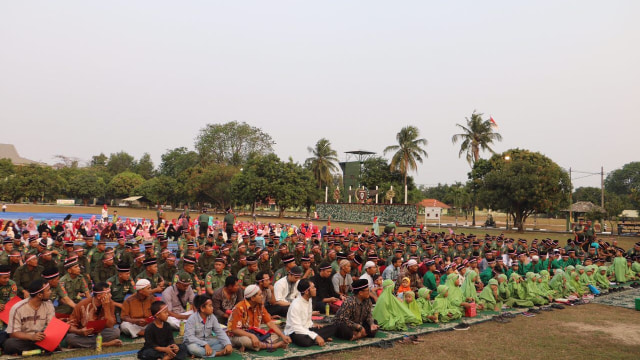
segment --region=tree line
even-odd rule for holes
[[[309,213],[316,202],[324,201],[325,187],[329,188],[329,202],[335,190],[345,192],[337,164],[338,157],[329,140],[323,137],[307,149],[310,155],[302,164],[289,159],[283,160],[273,153],[274,142],[269,133],[243,122],[234,121],[222,124],[207,124],[196,136],[193,151],[186,147],[170,148],[162,155],[160,164],[156,167],[147,152],[137,159],[125,152],[95,155],[85,164],[62,155],[55,156],[61,161],[53,167],[43,167],[35,165],[15,166],[7,159],[0,159],[0,198],[4,201],[51,201],[63,197],[79,198],[86,204],[96,198],[103,202],[134,196],[144,196],[154,203],[175,206],[186,203],[201,205],[206,203],[220,210],[234,204],[253,208],[273,200],[281,215],[288,208],[304,209]],[[503,139],[495,130],[495,122],[474,111],[464,124],[455,124],[462,132],[452,135],[452,144],[460,143],[459,155],[471,165],[466,181],[432,187],[417,186],[411,175],[427,157],[427,139],[421,138],[417,126],[404,126],[396,136],[397,143],[386,147],[383,154],[390,154],[390,160],[380,156],[372,157],[363,162],[359,184],[372,190],[378,185],[380,202],[389,202],[393,195],[394,203],[403,202],[406,184],[408,203],[416,203],[425,198],[434,198],[473,214],[476,208],[488,208],[509,213],[514,220],[514,226],[522,225],[531,214],[553,213],[568,205],[571,190],[567,171],[542,154],[514,148],[497,154],[492,147],[494,142]],[[605,184],[605,208],[609,217],[618,215],[622,208],[640,208],[640,163],[631,163],[608,174]],[[594,188],[578,188],[573,194],[573,200],[594,200],[596,194]],[[480,157],[482,151],[491,152],[489,160]]]

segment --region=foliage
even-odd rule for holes
[[[10,159],[2,158],[4,159],[0,159],[0,181],[4,179],[5,179],[11,175],[15,174],[16,171],[15,166]]]
[[[106,184],[102,178],[98,176],[96,172],[90,169],[81,169],[69,180],[65,194],[83,200],[84,205],[87,205],[92,198],[97,198],[105,196]]]
[[[527,218],[534,213],[544,213],[568,206],[568,197],[570,189],[568,173],[550,159],[540,153],[517,149],[511,149],[502,154],[493,156],[489,161],[491,168],[481,179],[482,185],[478,195],[492,209],[504,211],[514,218],[514,224],[520,231],[524,230],[523,225]],[[511,160],[504,160],[508,154]]]
[[[119,152],[110,154],[109,158],[106,164],[106,169],[110,174],[115,175],[128,171],[135,172],[135,168],[136,164],[134,158],[134,157],[123,151]]]
[[[118,174],[114,176],[108,184],[107,189],[107,195],[112,198],[125,198],[134,195],[133,190],[144,183],[144,178],[138,174],[129,171]]]
[[[413,126],[406,126],[396,135],[397,145],[387,146],[384,150],[384,155],[393,151],[393,154],[390,165],[390,169],[400,171],[404,177],[404,185],[407,185],[407,174],[409,170],[417,171],[417,162],[422,163],[423,157],[427,158],[428,154],[422,147],[428,144],[427,140],[423,138],[419,138],[419,130]]]
[[[59,194],[60,190],[66,186],[66,181],[58,175],[54,169],[33,164],[31,165],[16,167],[14,174],[3,180],[2,189],[3,197],[15,202],[24,197],[29,199],[34,202],[44,200],[52,200]]]
[[[232,180],[232,191],[235,200],[242,204],[251,204],[253,209],[256,202],[274,199],[279,209],[279,214],[281,218],[286,208],[306,206],[308,210],[313,203],[319,199],[320,193],[317,189],[311,172],[293,161],[283,162],[274,153],[263,156],[254,156],[249,159],[241,172],[236,174]]]
[[[108,158],[104,153],[100,153],[99,155],[92,156],[92,158],[89,164],[90,167],[106,167],[108,159]]]
[[[618,195],[628,200],[634,209],[640,209],[640,162],[632,162],[624,165],[621,169],[617,169],[611,172],[605,179],[605,189],[610,192]]]
[[[480,159],[480,151],[490,151],[493,155],[495,152],[490,146],[494,140],[501,141],[502,137],[499,133],[495,133],[492,124],[489,120],[482,120],[482,113],[476,113],[474,109],[470,119],[466,117],[466,126],[458,124],[455,125],[462,129],[462,133],[453,135],[452,140],[454,144],[458,141],[462,141],[459,153],[459,157],[466,152],[466,159],[470,166],[471,166]]]
[[[385,158],[379,157],[371,157],[363,162],[361,177],[361,184],[369,189],[374,189],[377,185],[379,188],[379,202],[386,198],[386,193],[392,186],[395,193],[394,197],[394,203],[399,203],[400,199],[404,199],[403,174],[397,170],[390,170],[390,166]],[[415,203],[422,200],[422,194],[420,190],[416,188],[413,177],[407,175],[408,201],[410,203]]]
[[[171,177],[176,178],[184,171],[192,167],[198,166],[198,155],[195,151],[191,151],[184,147],[180,147],[168,151],[161,156],[161,163],[159,167],[159,174]]]
[[[143,183],[137,186],[133,191],[133,193],[139,196],[144,196],[155,204],[170,204],[175,207],[179,199],[176,195],[177,194],[178,184],[177,180],[167,176],[161,175],[147,180]]]
[[[251,155],[258,154],[262,155],[273,152],[272,146],[274,143],[270,135],[266,133],[259,128],[251,126],[245,122],[239,123],[235,121],[222,124],[207,124],[200,132],[196,139],[195,148],[199,155],[201,165],[205,166],[212,163],[219,164],[237,166],[241,166],[248,160]]]
[[[140,159],[135,163],[134,168],[136,173],[140,175],[146,180],[151,179],[155,174],[154,166],[149,153],[144,153]]]
[[[310,147],[306,148],[313,156],[305,160],[305,167],[311,170],[318,185],[319,190],[323,188],[323,184],[327,185],[331,182],[333,177],[332,172],[337,172],[339,169],[335,163],[338,162],[337,153],[334,149],[331,148],[331,143],[325,138],[321,138],[316,144],[314,148]]]
[[[236,167],[227,165],[215,164],[211,164],[203,168],[198,166],[185,170],[186,177],[185,190],[189,199],[198,202],[208,202],[220,209],[224,209],[230,205],[232,200],[231,185],[231,180],[240,170]]]

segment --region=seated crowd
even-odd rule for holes
[[[291,343],[304,347],[323,345],[334,338],[353,340],[375,336],[377,330],[402,330],[425,322],[438,323],[455,320],[474,310],[500,311],[504,308],[542,306],[560,299],[578,298],[608,290],[611,282],[625,283],[640,279],[640,242],[628,251],[597,239],[568,240],[565,247],[551,239],[528,241],[488,235],[480,238],[474,235],[434,233],[425,229],[415,229],[397,234],[354,233],[335,230],[323,236],[302,226],[293,231],[258,223],[237,225],[233,233],[214,226],[199,230],[197,225],[166,229],[162,223],[147,236],[119,232],[116,224],[97,222],[113,231],[101,231],[97,242],[91,234],[76,233],[69,240],[67,231],[58,234],[45,221],[36,234],[26,231],[13,236],[2,233],[3,248],[0,254],[0,313],[15,296],[23,299],[11,306],[8,322],[0,333],[0,342],[5,354],[20,355],[24,351],[38,349],[47,326],[54,316],[70,325],[63,344],[73,348],[96,348],[96,323],[102,323],[102,346],[122,346],[121,336],[144,338],[144,345],[137,356],[142,359],[178,359],[229,355],[234,349],[258,351],[285,348]],[[313,315],[334,314],[330,322],[314,323]],[[175,344],[175,331],[184,332],[183,343]],[[179,244],[175,255],[168,247],[169,240]],[[107,240],[118,244],[107,248]],[[281,328],[280,318],[286,319]]]

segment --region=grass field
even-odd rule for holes
[[[420,336],[421,342],[415,345],[396,344],[392,349],[364,348],[319,356],[314,359],[321,360],[350,359],[371,359],[382,360],[417,359],[416,354],[425,354],[430,359],[526,359],[530,360],[563,359],[639,359],[640,352],[640,313],[633,310],[597,304],[588,304],[540,314],[531,318],[519,316],[506,324],[501,324],[491,321],[474,325],[467,331],[449,331],[433,333]]]

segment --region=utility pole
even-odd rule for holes
[[[570,187],[569,198],[569,217],[567,223],[567,231],[571,231],[572,211],[572,170],[570,166],[569,171],[569,183]]]
[[[601,166],[601,206],[604,210],[604,175],[603,166]]]

